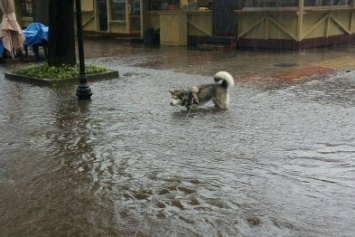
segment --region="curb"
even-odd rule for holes
[[[78,83],[79,78],[77,77],[74,78],[56,79],[37,78],[26,76],[14,74],[10,72],[6,72],[5,74],[5,78],[14,81],[20,82],[27,83],[40,86],[55,86]],[[119,78],[119,72],[114,70],[109,70],[107,71],[102,73],[86,75],[87,79],[88,82],[92,82],[104,80],[108,80],[112,79]]]

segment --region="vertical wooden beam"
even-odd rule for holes
[[[350,14],[349,21],[349,30],[350,34],[353,34],[354,32],[353,27],[353,23],[354,11],[352,10]]]
[[[112,25],[110,21],[111,21],[112,12],[111,3],[113,1],[108,1],[106,0],[107,15],[107,19],[108,23],[106,24],[108,24],[107,29],[108,32],[111,32],[111,27]]]
[[[264,40],[268,40],[269,38],[269,17],[265,17],[265,22],[264,20],[265,24],[264,39]]]
[[[303,36],[303,26],[304,10],[304,0],[299,0],[298,11],[298,15],[297,32],[297,38],[299,42],[304,38],[302,38]]]
[[[332,15],[332,11],[329,11],[327,15],[326,21],[325,36],[327,38],[329,37],[330,29],[331,19]]]
[[[149,1],[140,0],[140,17],[141,31],[140,35],[143,36],[144,34],[144,29],[149,27],[150,25],[150,20],[148,15]]]

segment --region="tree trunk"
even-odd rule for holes
[[[75,43],[74,18],[74,0],[49,0],[49,28],[48,51],[48,62],[49,66],[59,67],[64,64],[73,66],[76,64]]]

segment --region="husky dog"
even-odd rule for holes
[[[224,71],[219,71],[214,77],[215,84],[206,84],[195,86],[191,88],[181,89],[170,91],[172,99],[170,104],[173,106],[179,105],[184,106],[189,110],[192,105],[202,106],[202,105],[211,100],[212,100],[216,108],[223,109],[228,109],[229,101],[229,95],[228,88],[234,85],[234,79],[229,73]]]

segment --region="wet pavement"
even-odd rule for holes
[[[9,81],[2,74],[15,65],[0,65],[0,236],[259,236],[354,236],[355,202],[355,70],[355,44],[336,47],[298,51],[258,51],[254,50],[218,51],[187,50],[179,47],[145,48],[141,45],[103,41],[85,41],[87,63],[102,65],[120,72],[120,78],[91,83],[90,86],[94,94],[89,102],[75,100],[75,85],[49,88]],[[227,70],[236,78],[236,86],[231,89],[231,102],[229,111],[216,111],[210,103],[186,117],[186,111],[169,105],[169,89],[209,82],[218,70]]]

